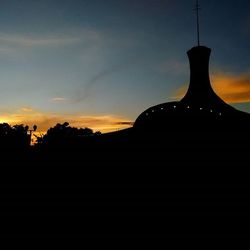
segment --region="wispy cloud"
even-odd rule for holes
[[[250,102],[250,72],[245,72],[247,73],[237,74],[224,74],[220,73],[218,74],[212,75],[211,79],[212,85],[216,93],[225,101],[229,103],[246,103]],[[176,91],[172,97],[174,98],[172,99],[179,99],[183,97],[187,90],[188,86],[189,85],[186,85],[181,87]]]
[[[55,97],[50,100],[53,102],[60,102],[58,103],[62,102],[65,102],[69,99],[62,97]]]
[[[0,43],[3,44],[11,46],[35,47],[40,46],[50,46],[67,45],[76,43],[80,41],[79,37],[73,37],[65,35],[57,35],[51,36],[53,35],[43,36],[28,35],[8,34],[4,33],[0,33]]]
[[[248,71],[247,73],[238,75],[232,74],[222,75],[224,74],[219,74],[212,76],[212,78],[213,86],[216,92],[226,101],[230,103],[243,103],[250,102],[250,74]]]
[[[29,34],[11,33],[6,33],[0,32],[0,54],[13,57],[22,55],[28,52],[31,52],[39,48],[53,49],[56,48],[63,48],[67,46],[74,46],[78,45],[83,48],[90,48],[95,46],[101,44],[102,33],[95,30],[87,29],[79,29],[77,30],[56,31],[53,33],[37,34],[34,32]]]
[[[188,85],[184,85],[180,87],[172,94],[171,99],[175,100],[179,100],[184,97],[184,96],[188,89]]]
[[[30,107],[22,107],[21,110],[23,112],[33,112],[33,109]]]

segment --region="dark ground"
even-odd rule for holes
[[[160,247],[211,248],[221,248],[249,246],[250,199],[249,190],[249,146],[247,136],[214,137],[208,132],[207,136],[200,137],[162,136],[163,140],[146,140],[126,141],[115,138],[103,139],[96,144],[87,143],[80,148],[44,148],[13,152],[2,152],[1,171],[2,186],[1,193],[1,241],[10,247],[18,244],[19,248],[75,247],[130,248]]]

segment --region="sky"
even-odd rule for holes
[[[38,131],[42,132],[59,122],[69,122],[72,127],[88,127],[105,132],[121,129],[131,125],[142,111],[149,107],[160,103],[177,100],[184,94],[189,82],[189,65],[186,51],[197,45],[195,15],[194,10],[195,0],[0,0],[0,123],[38,125]],[[210,66],[211,81],[214,88],[224,100],[243,111],[250,112],[250,0],[200,0],[201,7],[200,20],[201,45],[210,47],[212,51]]]

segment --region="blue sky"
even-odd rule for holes
[[[87,126],[105,131],[122,128],[122,122],[133,121],[144,109],[156,104],[173,100],[189,82],[189,67],[186,51],[196,45],[195,15],[192,9],[196,1],[191,0],[62,0],[1,0],[0,8],[0,122],[37,124],[41,131],[58,122],[68,121],[75,126]],[[250,2],[246,0],[201,0],[201,44],[212,48],[211,65],[211,74],[215,89],[233,105],[243,110],[250,112],[250,37]]]

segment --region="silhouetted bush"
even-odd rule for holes
[[[67,147],[76,146],[82,143],[84,139],[88,137],[92,137],[97,136],[101,134],[98,130],[98,132],[93,132],[93,130],[89,128],[77,128],[69,126],[69,125],[68,121],[62,124],[58,123],[53,127],[48,129],[47,133],[43,136],[36,136],[38,145],[50,146]]]
[[[0,147],[3,148],[25,148],[29,147],[30,143],[30,140],[29,127],[22,124],[20,125],[16,125],[12,126],[7,123],[4,123],[0,124]]]

